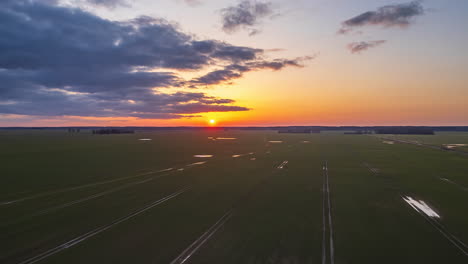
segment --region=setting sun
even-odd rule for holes
[[[215,125],[216,124],[216,120],[212,119],[209,120],[210,125]]]

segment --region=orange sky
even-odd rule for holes
[[[131,117],[39,116],[0,113],[0,126],[207,126],[212,118],[218,126],[325,125],[330,126],[365,125],[468,125],[468,36],[466,32],[467,17],[464,11],[468,6],[467,1],[443,1],[429,0],[422,2],[427,11],[422,15],[415,17],[407,27],[364,27],[350,35],[340,35],[336,33],[343,21],[370,10],[377,10],[381,6],[395,3],[389,0],[376,1],[302,1],[280,2],[274,6],[275,10],[283,11],[281,16],[259,23],[260,34],[251,36],[241,30],[233,34],[222,32],[219,27],[219,15],[216,11],[232,3],[228,1],[215,1],[195,7],[169,1],[159,3],[142,0],[129,7],[118,7],[112,10],[100,7],[80,7],[104,18],[114,20],[130,19],[142,14],[165,18],[178,24],[181,31],[195,35],[199,39],[214,39],[235,45],[259,48],[267,51],[264,55],[267,59],[312,56],[311,60],[304,62],[304,67],[287,67],[278,71],[263,69],[244,73],[241,78],[233,79],[231,84],[220,84],[198,89],[180,88],[158,88],[158,92],[201,92],[211,96],[236,100],[232,105],[247,107],[250,111],[228,112],[194,113],[196,117],[172,119],[142,119]],[[384,40],[384,44],[357,54],[351,53],[347,48],[350,42]],[[217,67],[183,72],[179,76],[189,79],[199,76]],[[11,103],[0,98],[0,108]],[[164,71],[167,69],[154,69],[154,71]]]

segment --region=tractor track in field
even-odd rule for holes
[[[189,260],[191,256],[197,252],[219,229],[232,217],[233,213],[233,208],[227,212],[212,226],[207,230],[197,239],[191,244],[178,256],[174,260],[169,263],[172,264],[176,264],[180,263],[180,264],[184,263]]]
[[[25,201],[49,196],[53,195],[86,188],[93,187],[106,184],[113,183],[126,180],[145,176],[165,172],[170,172],[181,171],[185,168],[192,167],[197,165],[201,165],[207,163],[207,161],[200,161],[182,166],[178,168],[172,168],[163,169],[155,171],[150,171],[130,176],[126,176],[110,180],[103,181],[87,184],[66,188],[56,190],[37,194],[13,200],[8,201],[0,202],[0,206],[16,204],[17,203]],[[154,179],[169,175],[171,173],[167,173],[169,174],[160,175],[154,178]],[[96,198],[103,195],[95,194],[98,196]],[[89,198],[88,200],[93,198]],[[105,193],[106,191],[102,192]]]
[[[278,164],[277,169],[281,169],[285,168],[285,167],[288,163],[288,161],[286,160],[284,161],[279,165]]]
[[[20,198],[13,200],[8,201],[0,202],[0,206],[5,205],[9,205],[25,201],[48,196],[52,195],[66,192],[71,191],[93,187],[106,184],[111,183],[122,181],[129,179],[135,178],[167,171],[173,170],[173,168],[167,168],[169,169],[164,169],[156,171],[153,171],[142,173],[135,175],[122,177],[110,180],[102,181],[71,187],[56,190],[37,194]]]
[[[465,191],[466,193],[468,190],[468,188],[451,180],[449,179],[440,177],[439,179],[443,181],[447,182],[455,186],[461,190]]]
[[[333,238],[334,236],[332,216],[332,209],[330,195],[329,179],[328,170],[328,161],[325,161],[323,168],[323,183],[322,190],[323,194],[322,199],[322,207],[323,205],[322,214],[322,219],[323,223],[322,228],[323,228],[322,235],[322,264],[327,264],[327,251],[329,254],[329,264],[335,264],[335,255],[334,242]],[[328,244],[327,242],[327,223],[328,224]],[[327,243],[329,248],[327,250]]]
[[[393,141],[402,144],[406,144],[413,145],[421,147],[429,148],[431,149],[444,151],[448,152],[457,153],[463,155],[468,156],[468,152],[466,151],[459,150],[453,149],[447,149],[440,146],[427,144],[425,143],[414,142],[405,140],[388,138],[382,137],[378,137],[379,139]]]
[[[322,264],[326,264],[326,253],[327,255],[326,243],[327,239],[326,238],[326,195],[325,189],[326,187],[325,183],[325,180],[323,180],[322,189]],[[324,167],[323,167],[324,169],[326,168]]]
[[[53,212],[75,205],[94,199],[96,199],[104,196],[124,189],[129,188],[136,185],[143,184],[156,179],[162,177],[169,175],[170,174],[165,174],[154,177],[140,181],[126,184],[115,188],[98,193],[72,201],[59,205],[47,208],[27,216],[21,217],[20,219],[16,219],[14,222],[10,222],[2,224],[1,226],[4,227],[17,222],[34,217],[46,214]]]
[[[430,224],[441,234],[453,245],[458,249],[466,256],[468,256],[468,246],[462,241],[454,235],[450,233],[444,225],[435,218],[430,216],[419,208],[407,202],[408,198],[414,197],[414,195],[403,195],[404,191],[400,188],[394,189],[398,192],[401,199],[406,202],[406,204],[412,208]],[[374,168],[369,164],[364,162],[363,165],[369,169],[373,173],[377,175],[379,174],[380,170]],[[444,178],[440,178],[440,180],[446,181],[456,185],[457,184],[449,180]]]
[[[56,254],[64,250],[74,246],[88,239],[109,229],[117,225],[143,213],[151,209],[156,206],[161,204],[171,199],[176,197],[190,189],[190,187],[185,187],[169,195],[155,201],[141,208],[126,216],[119,218],[108,224],[97,228],[93,230],[83,234],[68,241],[46,251],[35,256],[27,259],[19,263],[22,264],[29,264],[36,263]]]
[[[163,172],[168,172],[168,173],[157,175],[140,181],[128,183],[117,187],[84,197],[59,205],[53,206],[33,213],[29,215],[26,215],[12,221],[1,223],[0,227],[5,227],[30,218],[43,215],[50,213],[85,202],[102,197],[109,194],[132,187],[138,185],[146,183],[157,179],[163,177],[168,176],[173,173],[181,170],[175,170],[172,168],[151,172],[147,172],[142,174],[136,175],[139,177],[153,174]],[[181,168],[189,167],[206,163],[206,161],[202,162],[204,163],[199,162],[196,164],[187,164]],[[55,192],[56,194],[60,192]]]
[[[449,232],[441,223],[434,218],[429,216],[423,211],[417,207],[413,205],[408,203],[408,205],[412,208],[421,216],[428,222],[440,233],[454,246],[466,257],[468,257],[468,246],[462,241],[454,235]],[[401,195],[399,196],[402,198],[405,202],[408,196]]]
[[[261,180],[256,184],[244,195],[238,200],[234,204],[230,209],[221,216],[217,221],[192,243],[178,255],[175,259],[170,262],[170,264],[180,264],[188,262],[193,255],[226,223],[231,219],[235,212],[237,208],[238,208],[255,194],[257,190],[264,186],[268,181],[272,175],[268,175]],[[283,161],[280,165],[276,166],[276,170],[280,170],[284,168],[288,161]]]

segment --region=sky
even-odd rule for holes
[[[0,126],[207,126],[212,119],[219,126],[320,125],[326,126],[371,125],[468,125],[468,15],[468,0],[426,0],[420,1],[398,0],[103,0],[1,0],[0,5]]]

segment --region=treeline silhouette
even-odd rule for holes
[[[292,127],[288,128],[283,128],[278,130],[278,133],[320,133],[320,129],[315,129],[304,127]]]
[[[357,131],[344,132],[344,134],[349,135],[357,135],[368,134],[372,134],[375,132],[371,130],[359,130]]]
[[[68,132],[71,133],[79,133],[80,132],[80,128],[68,128]]]
[[[434,129],[429,127],[381,127],[383,128],[378,128],[374,131],[378,134],[409,134],[430,135],[434,135]]]
[[[92,134],[132,134],[136,132],[134,130],[122,129],[118,129],[112,128],[114,129],[100,129],[92,130]]]

